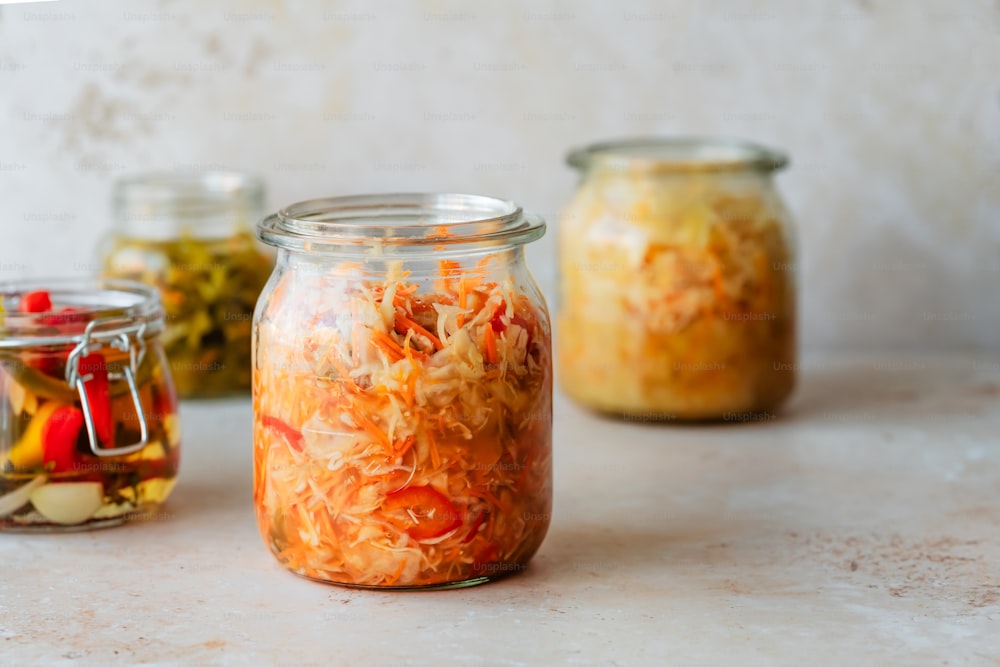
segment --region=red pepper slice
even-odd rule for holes
[[[49,292],[44,290],[38,290],[22,294],[19,304],[19,310],[24,313],[44,313],[52,310],[52,304]]]
[[[500,304],[494,313],[491,319],[491,325],[495,333],[502,333],[507,327],[507,325],[501,318],[506,312],[504,304]],[[529,332],[529,344],[530,342],[530,331],[527,320],[519,314],[515,313],[511,319],[511,324],[516,324]]]
[[[31,352],[25,354],[24,360],[27,365],[53,377],[59,377],[63,375],[65,361],[72,346],[64,348],[60,351],[55,350],[35,353]],[[27,313],[48,313],[54,309],[49,292],[45,290],[37,290],[23,294],[18,306],[20,312]],[[63,329],[63,324],[73,321],[69,318],[80,318],[78,309],[66,307],[57,314],[45,315],[37,319],[44,326],[51,326]]]
[[[61,348],[53,348],[50,350],[42,352],[24,352],[22,358],[25,365],[38,370],[47,375],[57,378],[63,378],[65,374],[65,362],[73,346],[69,346]]]
[[[494,313],[491,319],[491,325],[494,333],[499,334],[506,330],[508,325],[500,318],[506,312],[503,304],[501,304]],[[526,345],[528,352],[532,353],[532,335],[531,330],[528,325],[528,321],[516,312],[511,319],[511,324],[515,324],[521,327],[527,332]],[[491,364],[497,361],[490,359]]]
[[[80,358],[78,365],[79,375],[84,378],[91,375],[90,379],[85,379],[84,384],[85,391],[96,433],[100,441],[110,446],[114,446],[115,441],[114,437],[115,433],[111,402],[109,379],[107,364],[102,354],[98,352],[92,352]]]
[[[302,451],[303,434],[289,425],[281,419],[267,415],[264,415],[261,420],[264,427],[269,428],[277,432],[287,443],[291,447],[297,451]]]
[[[76,441],[84,422],[83,412],[75,406],[59,406],[44,424],[41,433],[43,460],[46,465],[52,464],[51,470],[56,473],[73,471],[76,458]]]
[[[88,319],[88,315],[79,309],[71,307],[64,307],[56,313],[42,317],[39,321],[48,326],[57,327],[61,329],[67,328],[67,325],[76,324],[84,322]]]
[[[62,378],[65,373],[65,365],[73,346],[53,347],[50,351],[34,354],[29,354],[26,359],[26,363],[51,376]],[[80,324],[87,321],[88,315],[78,309],[66,306],[56,313],[38,316],[38,320],[42,325],[54,327],[63,333],[76,333],[83,330]]]
[[[466,544],[472,541],[476,536],[480,527],[485,519],[487,514],[485,510],[482,509],[474,521],[470,530],[462,541],[462,544]]]
[[[382,510],[392,514],[389,518],[416,540],[438,537],[462,525],[463,521],[457,508],[448,498],[430,486],[416,486],[403,489],[389,494],[382,505]]]
[[[505,306],[501,303],[494,312],[491,318],[491,324],[492,328],[495,333],[500,333],[504,331],[507,325],[501,320],[501,316],[505,313]]]

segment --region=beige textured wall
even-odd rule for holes
[[[800,223],[804,342],[807,348],[894,346],[947,347],[1000,346],[1000,2],[989,0],[907,0],[650,2],[333,2],[56,2],[0,7],[0,278],[89,272],[97,239],[109,228],[108,195],[112,179],[133,170],[218,164],[254,170],[268,178],[271,206],[319,195],[405,189],[449,189],[501,194],[552,217],[575,183],[562,159],[568,147],[602,138],[645,133],[712,133],[743,136],[789,150],[794,162],[779,183]],[[531,251],[536,273],[547,290],[553,283],[552,234]]]

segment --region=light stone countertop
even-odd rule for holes
[[[867,356],[804,362],[800,390],[784,415],[760,423],[705,426],[658,426],[599,419],[556,397],[555,516],[546,541],[526,573],[467,590],[426,593],[381,593],[349,590],[303,580],[279,568],[258,537],[251,504],[250,406],[247,400],[183,404],[184,457],[181,481],[157,520],[86,534],[0,536],[0,665],[137,663],[318,665],[337,664],[587,665],[676,664],[995,664],[1000,657],[1000,356],[895,357]]]

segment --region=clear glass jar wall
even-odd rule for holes
[[[570,154],[569,163],[583,172],[580,185],[561,217],[559,229],[560,305],[557,333],[560,382],[567,394],[587,407],[637,420],[766,419],[788,398],[795,383],[796,337],[796,286],[792,221],[772,183],[772,173],[787,164],[784,155],[748,144],[721,140],[641,139],[595,145]]]
[[[544,539],[551,510],[551,328],[544,300],[525,263],[522,244],[542,236],[545,222],[504,200],[465,195],[379,195],[305,201],[261,222],[261,239],[279,247],[278,265],[259,302],[254,321],[254,498],[261,535],[276,558],[287,568],[309,578],[351,586],[385,588],[436,588],[472,585],[521,571]]]
[[[161,343],[163,314],[156,291],[147,286],[121,281],[51,281],[0,284],[0,530],[41,531],[75,530],[111,525],[146,516],[166,499],[174,484],[179,463],[180,439],[176,396]]]
[[[102,250],[103,275],[138,280],[160,288],[167,318],[164,343],[181,397],[207,397],[250,391],[250,345],[253,307],[273,267],[273,259],[255,240],[252,227],[264,214],[264,189],[261,182],[247,175],[229,172],[200,173],[151,173],[119,181],[115,191],[116,230]]]

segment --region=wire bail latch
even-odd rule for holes
[[[136,373],[145,356],[146,348],[144,337],[146,325],[142,324],[106,329],[117,322],[129,322],[115,318],[105,318],[89,322],[81,340],[69,355],[66,365],[66,382],[78,392],[92,452],[98,456],[119,456],[134,453],[144,448],[149,442],[148,424],[143,408],[136,381]],[[118,446],[114,443],[107,447],[102,447],[96,431],[92,406],[87,394],[86,383],[94,379],[94,373],[80,373],[80,363],[84,357],[105,346],[129,353],[128,365],[124,365],[121,371],[108,371],[108,381],[126,381],[136,414],[140,431],[140,440],[133,444]]]

